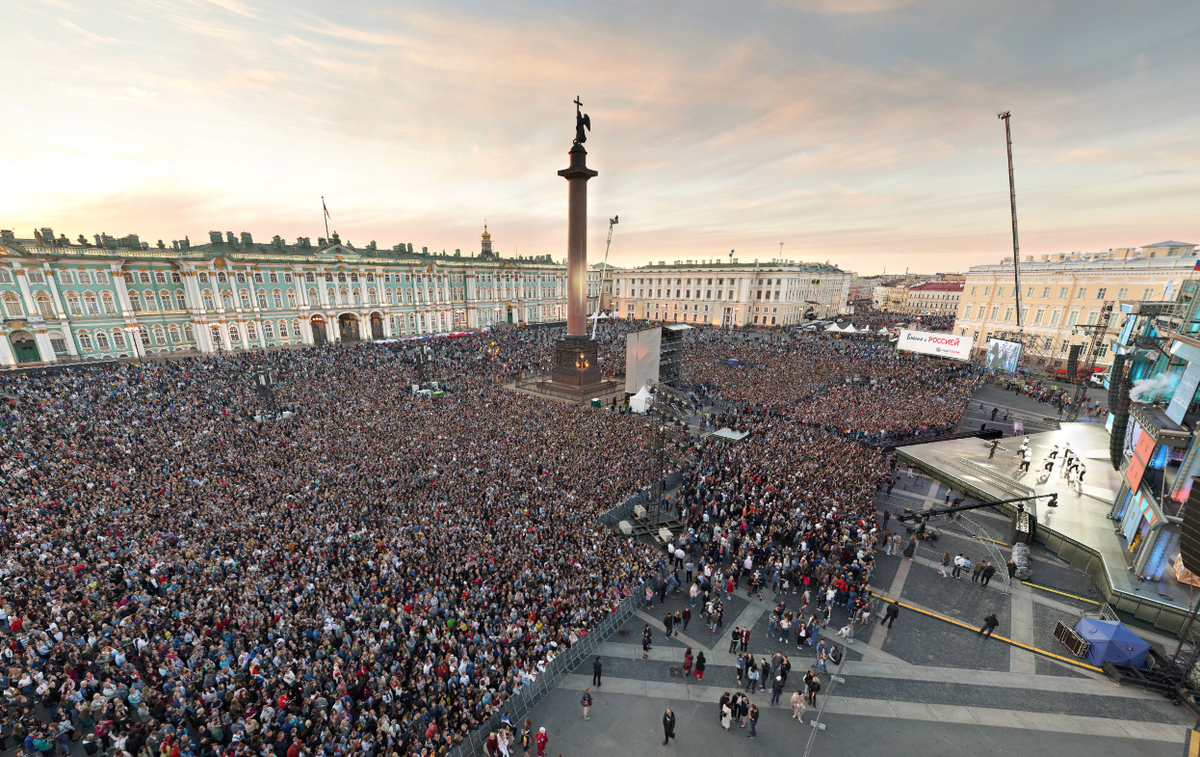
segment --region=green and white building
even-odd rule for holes
[[[563,321],[566,313],[566,268],[546,256],[512,259],[496,254],[485,225],[479,254],[414,252],[411,243],[380,251],[374,242],[360,249],[334,235],[313,245],[307,237],[288,245],[277,235],[270,243],[255,243],[250,233],[210,232],[208,244],[193,245],[188,238],[152,246],[134,235],[118,238],[97,234],[91,244],[82,235],[74,242],[43,227],[30,240],[0,230],[0,368],[184,352],[234,351],[435,334],[499,325]]]

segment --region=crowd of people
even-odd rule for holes
[[[849,437],[871,441],[946,432],[958,423],[982,376],[976,367],[897,352],[890,344],[836,340],[822,334],[793,333],[789,338],[758,342],[718,332],[696,338],[685,355],[685,377],[708,393],[734,402],[785,409],[790,418]]]
[[[0,749],[66,753],[78,741],[86,752],[145,757],[444,754],[529,685],[622,600],[651,590],[666,565],[658,551],[600,527],[595,517],[666,473],[634,440],[642,436],[634,418],[505,391],[498,377],[550,367],[555,329],[516,329],[451,339],[91,366],[0,377],[3,458],[0,483]],[[762,343],[714,329],[689,336],[685,372],[700,392],[736,401],[713,423],[753,432],[747,446],[691,443],[673,461],[685,470],[674,503],[686,525],[678,544],[696,557],[693,591],[710,622],[720,626],[720,594],[742,585],[780,593],[773,616],[804,644],[836,604],[861,614],[876,541],[890,537],[875,526],[874,496],[889,474],[883,454],[852,440],[863,435],[903,433],[955,423],[978,379],[971,372],[875,346],[789,334]],[[601,353],[613,368],[624,361],[624,335],[639,323],[602,326]],[[274,378],[274,397],[256,395],[252,378],[265,368]],[[434,401],[410,391],[429,377],[449,392]],[[265,409],[291,410],[288,420],[257,422]],[[847,374],[873,381],[844,384]]]
[[[408,345],[373,345],[98,366],[0,378],[4,452],[0,510],[0,746],[62,752],[79,740],[87,751],[132,755],[442,754],[536,679],[548,665],[659,569],[658,553],[598,526],[595,517],[659,475],[652,458],[629,444],[631,418],[504,392],[491,377],[498,364],[532,362],[541,336],[523,331],[438,341],[429,371],[453,391],[434,401],[414,396],[416,349]],[[257,423],[264,401],[252,393],[253,373],[263,367],[273,371],[278,405],[296,413],[287,421]]]

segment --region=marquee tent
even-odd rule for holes
[[[1102,666],[1106,661],[1140,668],[1144,666],[1150,645],[1135,634],[1121,622],[1102,620],[1084,617],[1073,628],[1090,646],[1085,659],[1095,666]]]
[[[630,409],[634,412],[643,414],[647,412],[652,395],[644,384],[641,389],[634,395],[629,400]]]

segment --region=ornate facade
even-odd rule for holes
[[[852,274],[827,264],[774,261],[761,265],[739,263],[736,259],[729,263],[682,261],[669,265],[664,262],[635,269],[618,270],[614,275],[614,310],[619,317],[728,327],[789,325],[802,322],[805,317],[825,318],[845,313]]]
[[[132,235],[118,239],[98,234],[90,245],[81,235],[75,243],[42,228],[30,239],[18,238],[10,231],[0,231],[0,366],[106,359],[192,351],[213,352],[433,334],[497,325],[561,321],[565,319],[566,269],[548,257],[505,259],[495,252],[485,226],[479,255],[414,253],[411,244],[380,251],[373,242],[361,249],[341,241],[336,233],[314,246],[307,237],[289,245],[277,236],[269,243],[255,243],[249,233],[210,232],[209,243],[195,246],[187,239],[152,247]]]

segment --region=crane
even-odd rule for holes
[[[618,222],[619,216],[615,216],[610,219],[610,223],[606,243],[606,250],[604,260],[604,267],[601,272],[600,285],[597,297],[597,308],[593,318],[593,326],[591,338],[593,341],[596,339],[600,308],[603,292],[604,274],[607,270],[607,259],[613,233],[613,228]]]

